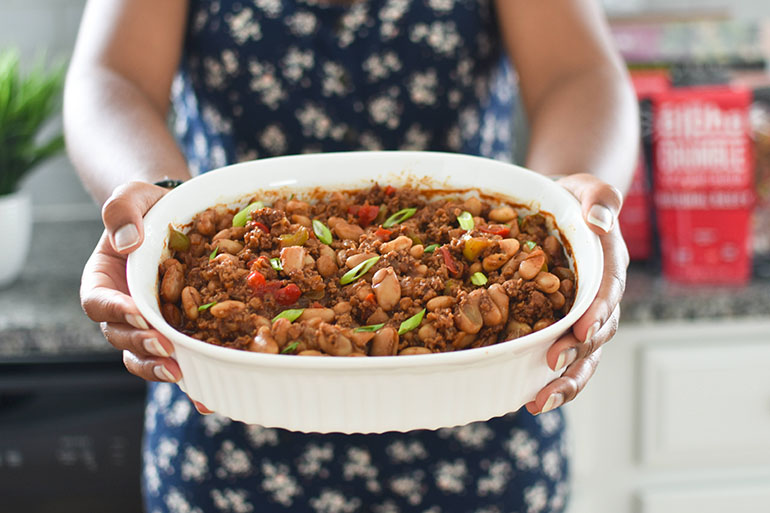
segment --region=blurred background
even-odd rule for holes
[[[602,366],[580,399],[566,407],[571,423],[574,481],[571,513],[752,513],[770,510],[770,205],[770,4],[765,0],[603,0],[616,41],[632,72],[641,108],[642,140],[639,167],[620,220],[633,258],[622,313],[622,325],[614,341],[605,348]],[[21,190],[33,205],[22,221],[32,221],[33,250],[22,262],[20,274],[0,289],[0,494],[3,512],[139,511],[139,449],[144,385],[124,371],[119,356],[81,312],[77,295],[80,271],[100,234],[99,210],[85,192],[65,156],[49,160],[22,182]],[[18,47],[22,69],[44,51],[50,62],[70,57],[85,0],[0,0],[0,49]],[[526,119],[517,119],[515,132],[520,140],[526,137]],[[1,254],[17,249],[4,237]],[[0,208],[0,222],[13,216]]]

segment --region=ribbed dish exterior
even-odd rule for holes
[[[176,350],[176,356],[185,379],[180,385],[190,396],[221,414],[246,423],[306,432],[374,433],[450,427],[488,419],[516,410],[535,397],[537,390],[559,375],[546,366],[545,355],[550,341],[521,351],[513,351],[501,357],[481,361],[468,366],[438,365],[423,369],[389,369],[357,370],[345,375],[327,370],[303,371],[265,366],[245,366],[213,359],[180,346]]]

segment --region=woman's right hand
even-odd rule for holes
[[[129,294],[126,278],[126,265],[127,255],[140,246],[144,237],[142,217],[168,190],[145,182],[131,182],[116,188],[110,198],[105,202],[101,215],[106,229],[85,266],[81,282],[80,294],[82,307],[90,319],[99,323],[106,339],[115,347],[123,351],[123,361],[128,371],[148,381],[177,382],[181,377],[181,371],[176,361],[170,355],[174,352],[172,343],[147,324]]]

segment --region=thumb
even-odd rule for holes
[[[133,181],[117,187],[105,203],[102,209],[102,218],[112,246],[117,253],[127,253],[139,246],[143,240],[144,233],[142,219],[144,215],[168,190],[145,182]]]
[[[623,197],[620,191],[615,187],[590,174],[581,173],[567,176],[557,182],[567,189],[580,201],[583,215],[590,228],[599,235],[609,233],[617,222],[617,218],[622,206]]]

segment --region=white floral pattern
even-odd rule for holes
[[[451,463],[444,461],[439,462],[434,473],[435,475],[436,486],[441,490],[447,493],[453,493],[458,494],[464,492],[465,488],[465,481],[468,476],[468,470],[464,461],[459,459]]]
[[[317,22],[317,18],[312,13],[304,11],[299,11],[294,14],[286,18],[286,23],[293,35],[300,37],[308,36],[316,30]]]
[[[319,497],[314,498],[310,500],[311,507],[318,513],[354,513],[361,505],[361,501],[357,498],[347,499],[339,492],[332,490],[324,490]]]
[[[291,506],[295,497],[301,493],[300,487],[296,481],[289,473],[289,466],[282,464],[274,464],[266,460],[262,465],[262,470],[264,477],[262,484],[262,488],[266,491],[271,493],[273,500],[284,506]]]
[[[388,78],[394,72],[401,70],[402,64],[397,54],[391,51],[387,51],[382,54],[372,54],[363,62],[362,67],[367,74],[369,82],[374,82]]]
[[[243,513],[250,513],[254,511],[254,506],[248,502],[246,490],[242,490],[224,489],[225,490],[214,489],[210,492],[213,503],[217,510],[222,512]]]
[[[193,446],[187,446],[185,449],[185,457],[180,466],[182,480],[200,482],[208,475],[208,460],[205,452]]]
[[[492,420],[434,432],[392,433],[377,436],[307,435],[232,422],[211,422],[220,415],[203,416],[193,413],[185,431],[196,425],[200,438],[194,443],[180,442],[180,427],[168,425],[162,411],[155,411],[156,425],[165,427],[148,434],[148,446],[144,452],[144,490],[152,504],[147,510],[165,513],[206,511],[234,513],[305,511],[321,513],[358,513],[365,504],[372,513],[452,513],[457,510],[475,513],[553,513],[563,511],[568,493],[562,438],[559,432],[548,438],[543,437],[539,419],[524,412]],[[177,388],[169,398],[165,385],[154,386],[161,403],[172,405],[185,396]]]
[[[510,119],[516,87],[514,75],[501,52],[491,0],[374,0],[341,5],[324,0],[222,0],[216,1],[192,0],[188,37],[180,71],[171,89],[175,116],[172,125],[195,173],[249,158],[287,154],[358,149],[425,149],[475,154],[510,161],[512,152]]]
[[[479,478],[477,484],[477,491],[480,496],[486,496],[490,494],[502,494],[510,479],[512,472],[511,466],[509,462],[504,460],[497,460],[493,462],[482,461],[482,468],[487,470],[487,474]]]
[[[324,478],[328,477],[329,473],[328,469],[324,467],[324,464],[332,460],[334,452],[333,447],[329,442],[323,445],[309,444],[297,464],[297,469],[299,473],[305,477],[319,477]]]
[[[225,21],[228,25],[234,41],[240,45],[244,44],[249,40],[257,41],[261,39],[262,35],[261,27],[258,21],[253,18],[253,10],[246,8],[237,13],[225,15]]]

